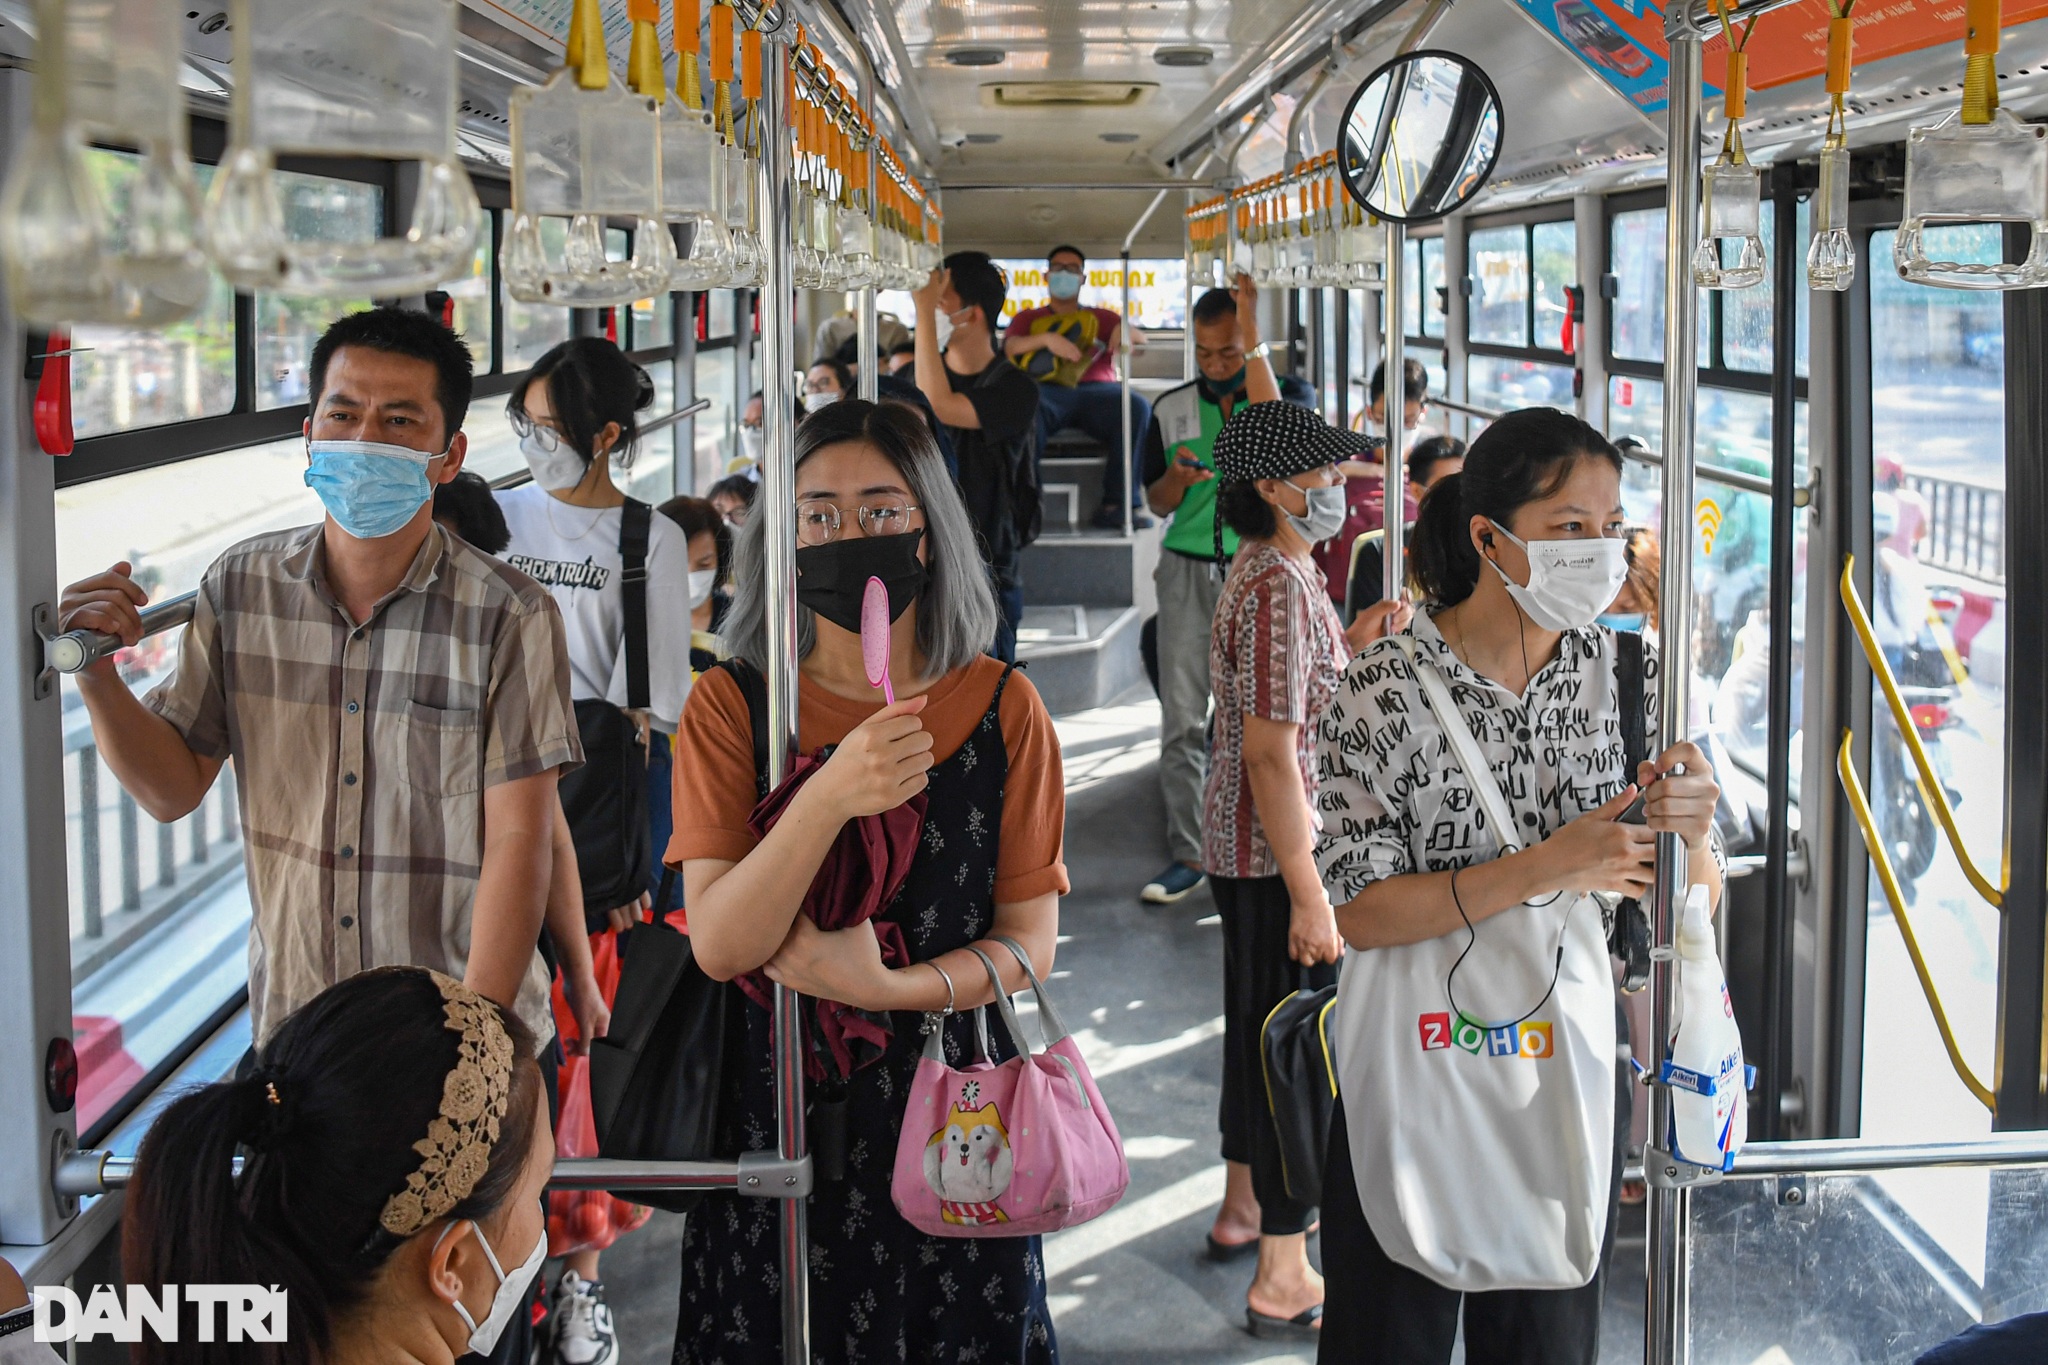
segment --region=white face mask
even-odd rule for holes
[[[1312,545],[1331,539],[1341,531],[1348,515],[1348,507],[1345,485],[1340,484],[1304,488],[1292,485],[1306,497],[1307,517],[1298,516],[1283,507],[1279,509],[1300,536]]]
[[[702,606],[711,596],[715,588],[717,571],[715,567],[711,569],[691,571],[688,576],[690,601],[689,605],[692,610]]]
[[[1493,558],[1488,560],[1511,596],[1539,627],[1555,631],[1579,629],[1592,624],[1611,604],[1627,577],[1626,543],[1618,538],[1521,540],[1495,522],[1495,529],[1526,552],[1530,568],[1530,581],[1526,587],[1516,584]]]
[[[808,413],[815,413],[838,401],[842,395],[835,392],[825,391],[806,392],[804,399],[805,408]]]
[[[956,326],[953,315],[942,311],[936,311],[934,315],[934,324],[935,336],[939,349],[943,352],[948,346]]]
[[[536,426],[520,439],[519,448],[537,485],[551,492],[572,489],[582,482],[589,467],[571,446],[550,429]]]
[[[743,425],[740,429],[741,450],[744,457],[755,465],[759,465],[764,445],[764,435],[762,427]]]
[[[509,1275],[505,1272],[479,1225],[472,1222],[478,1241],[499,1281],[489,1312],[482,1322],[478,1323],[459,1299],[451,1305],[469,1328],[468,1349],[480,1355],[491,1354],[514,1314],[523,1308],[527,1292],[545,1260],[547,1241],[545,1234],[538,1236],[530,1255]],[[452,1222],[445,1226],[436,1243],[437,1247],[458,1224]]]

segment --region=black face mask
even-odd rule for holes
[[[928,582],[929,573],[916,554],[925,531],[921,528],[907,533],[878,537],[852,537],[839,539],[822,546],[800,547],[796,553],[798,603],[848,632],[859,634],[866,585],[871,577],[880,579],[888,592],[890,621],[895,621],[914,602]]]

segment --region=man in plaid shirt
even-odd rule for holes
[[[549,888],[558,773],[581,760],[562,623],[548,591],[435,524],[430,491],[459,473],[467,448],[462,426],[472,391],[471,355],[461,339],[426,314],[385,307],[340,318],[317,343],[311,359],[307,478],[328,512],[321,524],[261,535],[230,548],[205,572],[172,676],[138,700],[104,659],[79,677],[99,750],[123,785],[154,818],[167,823],[195,809],[228,759],[236,764],[251,902],[250,997],[256,1039],[327,986],[370,967],[403,963],[442,970],[512,1009],[542,1040],[552,1035],[547,975],[536,947]],[[135,643],[146,598],[124,563],[64,590],[61,628],[99,630]]]

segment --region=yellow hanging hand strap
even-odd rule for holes
[[[1845,137],[1846,114],[1845,97],[1849,90],[1853,53],[1853,23],[1850,16],[1855,0],[1830,0],[1830,20],[1828,31],[1826,90],[1830,98],[1828,137],[1832,144]]]
[[[577,73],[577,84],[585,90],[604,90],[610,80],[602,13],[597,0],[575,0],[566,46],[566,65]]]
[[[1724,163],[1746,164],[1740,135],[1740,121],[1746,112],[1747,78],[1746,46],[1755,29],[1759,15],[1753,15],[1742,30],[1739,39],[1730,20],[1723,0],[1714,0],[1713,8],[1728,46],[1726,77],[1724,84],[1724,111],[1728,121],[1728,130],[1720,160]]]
[[[699,57],[701,45],[700,22],[700,6],[697,0],[673,0],[674,45],[678,56],[677,95],[686,108],[696,112],[703,109]]]
[[[1966,0],[1966,64],[1961,112],[1963,124],[1989,124],[1999,107],[1996,64],[2001,38],[2002,13],[2000,0]]]
[[[638,93],[660,102],[666,99],[667,87],[657,26],[659,21],[659,0],[628,0],[628,16],[632,26],[628,68],[628,84]]]

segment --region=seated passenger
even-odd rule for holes
[[[892,376],[899,375],[914,371],[915,347],[913,342],[907,340],[889,349],[886,359],[885,373]]]
[[[1003,273],[984,252],[962,252],[951,255],[916,294],[916,383],[946,430],[957,458],[956,480],[985,554],[1001,617],[989,648],[1005,662],[1014,658],[1016,629],[1022,614],[1021,556],[1024,543],[1040,516],[1034,435],[1042,389],[996,353],[994,338],[1008,288]]]
[[[1227,1177],[1225,1198],[1208,1239],[1211,1258],[1228,1259],[1257,1246],[1258,1268],[1247,1299],[1247,1323],[1254,1336],[1313,1336],[1322,1311],[1323,1283],[1306,1258],[1306,1235],[1315,1210],[1290,1195],[1262,1081],[1261,1026],[1276,1005],[1296,990],[1333,985],[1343,943],[1315,865],[1312,760],[1316,730],[1354,648],[1323,592],[1309,552],[1342,521],[1341,461],[1369,453],[1372,438],[1338,430],[1299,405],[1275,401],[1243,406],[1214,438],[1217,511],[1240,540],[1216,608],[1210,666],[1217,718],[1205,792],[1203,861],[1222,920],[1225,992],[1224,1068],[1219,1119]],[[1355,631],[1360,644],[1382,633],[1392,609],[1382,609]],[[1218,557],[1225,530],[1218,524],[1211,532]]]
[[[155,819],[168,823],[195,809],[228,759],[235,761],[252,911],[248,996],[256,1041],[320,991],[366,968],[405,964],[442,970],[514,1010],[537,1038],[552,1036],[547,974],[536,948],[550,877],[558,773],[580,761],[561,614],[544,588],[434,523],[431,490],[459,473],[467,446],[461,429],[471,393],[471,354],[461,339],[425,314],[383,307],[336,320],[312,350],[307,479],[328,510],[322,524],[265,534],[230,548],[205,571],[173,675],[138,702],[106,659],[79,676],[99,751],[122,784]],[[65,590],[62,629],[96,629],[136,642],[144,596],[123,564]]]
[[[1021,310],[1008,324],[1002,350],[1039,383],[1038,448],[1041,457],[1052,435],[1066,426],[1076,427],[1099,443],[1109,455],[1104,472],[1102,505],[1093,518],[1098,529],[1122,529],[1127,483],[1123,458],[1122,386],[1114,358],[1122,319],[1111,308],[1083,307],[1078,301],[1086,273],[1084,255],[1071,245],[1053,247],[1047,258],[1048,306]],[[1141,510],[1140,441],[1150,419],[1150,404],[1133,388],[1130,397],[1130,507]],[[1153,524],[1140,510],[1133,523],[1141,528]]]
[[[1465,442],[1452,437],[1439,435],[1420,442],[1409,452],[1405,462],[1410,511],[1406,524],[1413,525],[1413,510],[1430,488],[1444,477],[1462,470],[1466,448]],[[1346,612],[1355,613],[1377,602],[1383,594],[1384,538],[1367,532],[1361,545],[1354,536],[1355,548],[1350,551],[1350,586],[1346,598]],[[1404,540],[1404,559],[1407,547]]]
[[[687,538],[690,572],[691,628],[690,665],[693,681],[715,665],[722,652],[717,633],[730,603],[731,532],[709,500],[680,495],[655,510],[678,526]],[[673,832],[674,736],[656,730],[650,734],[647,773],[648,808],[653,839],[647,886],[649,897],[659,897],[665,870],[663,857]],[[664,916],[684,906],[681,877],[670,876],[669,896],[653,902],[654,913]]]
[[[972,944],[992,953],[1008,991],[1023,986],[1023,968],[991,936],[1014,937],[1043,975],[1053,963],[1059,896],[1069,889],[1061,855],[1065,788],[1053,724],[1027,678],[982,653],[997,614],[966,511],[920,418],[900,407],[854,399],[810,417],[797,435],[798,748],[807,755],[835,746],[763,837],[748,830],[758,793],[749,705],[732,673],[720,668],[698,682],[677,737],[676,830],[667,859],[684,874],[696,962],[721,980],[755,971],[808,996],[894,1014],[893,1034],[873,1061],[844,1079],[845,1178],[820,1182],[810,1201],[811,1329],[823,1359],[876,1358],[1046,1365],[1057,1358],[1039,1238],[964,1239],[927,1237],[896,1213],[890,1191],[906,1097],[922,1050],[918,1012],[957,1010],[942,1021],[947,1055],[964,1057],[975,1044],[968,1012],[994,995]],[[675,1362],[780,1365],[777,1210],[772,1201],[715,1193],[685,1222]],[[885,962],[875,921],[825,933],[798,909],[848,819],[892,810],[922,791],[929,801],[905,887],[878,919],[901,933],[902,959]],[[737,658],[756,671],[768,666],[765,518],[754,519],[738,538],[735,598],[725,635]],[[771,1013],[748,1000],[732,1120],[748,1148],[774,1142],[776,1097],[770,1069]],[[866,680],[860,629],[862,588],[873,575],[889,586],[893,707]]]
[[[1437,435],[1418,442],[1408,451],[1405,466],[1410,498],[1419,505],[1420,500],[1435,484],[1451,474],[1462,471],[1467,448],[1465,442],[1449,435]]]
[[[820,323],[815,333],[811,354],[818,357],[836,357],[857,371],[861,360],[857,353],[858,319],[851,305],[852,295],[847,295],[848,305]],[[886,355],[909,344],[910,332],[904,321],[888,311],[878,311],[875,343],[878,355]]]
[[[1192,310],[1197,378],[1160,395],[1143,441],[1143,477],[1151,510],[1170,519],[1154,574],[1158,606],[1156,643],[1161,720],[1160,784],[1172,861],[1140,890],[1142,901],[1171,905],[1201,884],[1201,816],[1210,695],[1211,625],[1223,584],[1215,560],[1216,489],[1212,445],[1225,422],[1247,403],[1269,402],[1278,396],[1271,367],[1264,355],[1247,362],[1247,352],[1258,347],[1255,286],[1241,274],[1235,292],[1210,288],[1197,299]],[[1226,530],[1221,551],[1228,556],[1238,549],[1235,534]]]
[[[153,1123],[142,1144],[122,1215],[122,1272],[130,1285],[259,1284],[287,1293],[286,1338],[276,1347],[205,1343],[193,1307],[181,1308],[180,1343],[167,1346],[145,1330],[133,1358],[145,1365],[312,1365],[316,1362],[446,1361],[493,1352],[525,1305],[547,1247],[540,1197],[554,1158],[541,1070],[535,1063],[533,1037],[517,1017],[437,971],[395,967],[361,973],[312,997],[275,1026],[243,1076],[180,1094]],[[248,1156],[239,1176],[231,1169],[238,1152]]]
[[[1657,832],[1683,838],[1691,880],[1717,902],[1723,885],[1711,823],[1719,788],[1699,747],[1659,739],[1655,654],[1642,661],[1644,763],[1626,770],[1617,637],[1594,623],[1624,578],[1619,453],[1582,420],[1548,408],[1505,414],[1472,443],[1465,469],[1430,490],[1413,535],[1413,571],[1427,605],[1402,637],[1373,645],[1350,664],[1318,737],[1318,864],[1348,946],[1332,1030],[1343,1099],[1332,1122],[1323,1190],[1323,1267],[1331,1285],[1322,1359],[1446,1365],[1462,1320],[1467,1361],[1594,1365],[1626,1132],[1615,1122],[1616,994],[1598,895],[1639,897],[1651,883]],[[1646,784],[1646,825],[1617,820]]]

